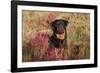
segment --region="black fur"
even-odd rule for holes
[[[49,44],[49,48],[67,48],[67,35],[66,28],[68,24],[68,21],[61,19],[57,20],[56,20],[51,23],[51,27],[53,31],[53,33],[51,37],[49,37],[50,41],[49,39],[50,46]],[[65,30],[65,38],[62,40],[58,39],[56,36],[57,33],[60,34],[64,32]]]

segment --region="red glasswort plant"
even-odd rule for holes
[[[63,52],[64,49],[52,48],[51,48],[47,50],[45,60],[53,61],[56,60],[63,60],[64,59]]]
[[[30,44],[33,55],[33,59],[34,61],[38,61],[43,60],[43,55],[44,57],[45,53],[47,50],[49,44],[48,41],[48,34],[45,32],[39,32],[34,38],[31,32],[30,37]]]

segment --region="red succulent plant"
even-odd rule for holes
[[[30,37],[30,47],[34,56],[33,57],[35,61],[42,60],[45,53],[47,49],[49,44],[48,41],[48,34],[45,32],[39,32],[34,38],[31,32]]]

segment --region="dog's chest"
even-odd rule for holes
[[[66,39],[62,40],[59,40],[53,37],[50,37],[49,44],[50,42],[49,47],[50,48],[67,48],[67,43]]]

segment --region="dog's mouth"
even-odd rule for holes
[[[58,39],[62,40],[65,39],[65,32],[59,32],[61,33],[56,33],[57,40]]]

